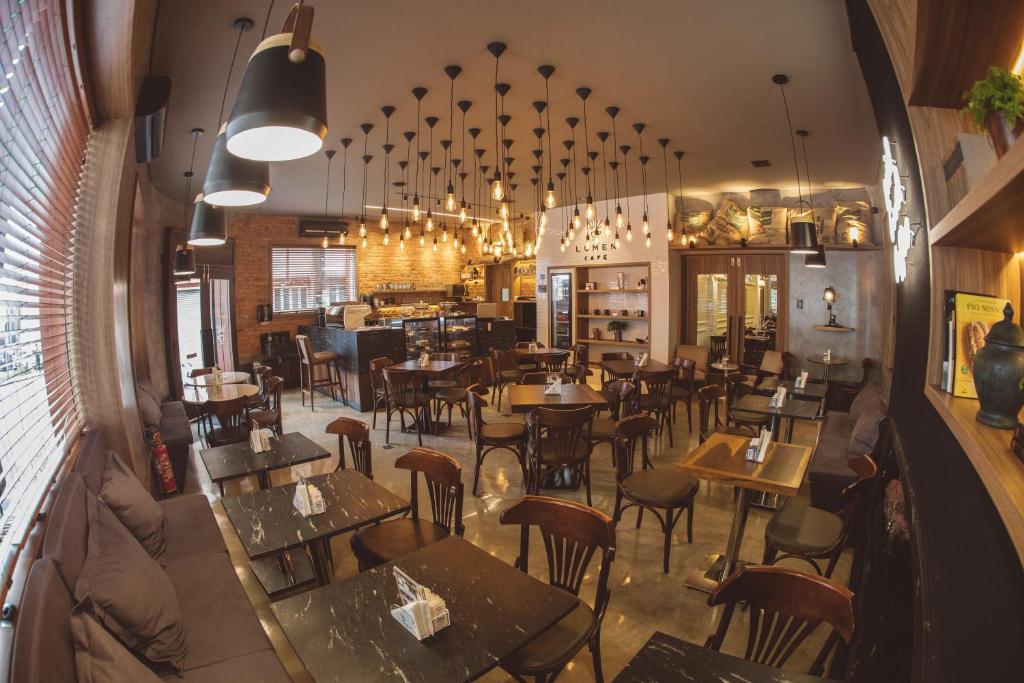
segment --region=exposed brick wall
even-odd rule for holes
[[[316,245],[319,239],[298,238],[298,217],[239,213],[231,216],[230,233],[235,239],[235,298],[237,354],[240,362],[244,363],[260,354],[259,337],[264,332],[289,331],[294,335],[299,325],[311,324],[315,318],[312,314],[275,314],[273,321],[263,326],[256,322],[256,305],[271,303],[271,246]],[[367,248],[357,250],[357,288],[360,293],[368,292],[379,282],[411,282],[419,289],[460,282],[459,273],[468,258],[478,258],[472,241],[466,256],[455,253],[449,247],[441,248],[436,256],[431,252],[429,241],[426,249],[420,249],[415,238],[402,253],[393,239],[388,247],[383,246],[380,230],[370,228]],[[350,239],[350,243],[358,244],[358,240]]]

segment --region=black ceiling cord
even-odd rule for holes
[[[269,22],[276,0],[270,0],[261,37],[261,41],[266,38]]]
[[[238,30],[238,34],[236,38],[236,43],[232,55],[227,75],[223,94],[215,129],[219,131],[220,126],[223,122],[223,116],[231,78],[239,49],[242,36],[245,31],[252,27],[252,22],[248,19],[237,19],[234,23],[234,27]]]

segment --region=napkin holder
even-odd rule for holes
[[[758,436],[751,439],[749,443],[745,456],[745,460],[759,463],[764,462],[768,447],[771,441],[771,433],[766,429],[762,429]]]
[[[769,406],[772,408],[782,408],[785,404],[787,392],[786,387],[779,387],[774,394],[769,400]]]
[[[256,453],[266,452],[272,450],[270,439],[272,431],[266,428],[260,429],[254,422],[249,433],[249,445],[251,450]]]
[[[297,482],[294,498],[293,496],[293,505],[298,512],[304,517],[308,517],[322,513],[326,510],[326,505],[320,490],[314,485],[301,478]]]
[[[806,388],[808,377],[808,371],[803,370],[795,382],[795,387],[801,389]]]
[[[430,362],[430,358],[429,353],[423,352],[419,358],[418,363],[420,367],[424,367],[428,366]]]
[[[544,391],[544,395],[561,395],[562,383],[561,377],[558,377],[554,382],[547,385]]]
[[[420,642],[450,625],[450,614],[443,599],[425,587],[416,582],[398,567],[392,567],[402,604],[391,608],[391,616]]]
[[[636,362],[637,367],[645,367],[648,362],[649,356],[647,352],[643,352],[638,355]]]

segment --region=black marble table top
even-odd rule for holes
[[[680,681],[699,683],[823,683],[829,679],[779,669],[752,662],[675,638],[661,632],[655,632],[612,683],[674,683]]]
[[[329,457],[330,453],[301,433],[293,432],[270,438],[271,450],[254,454],[247,441],[203,450],[200,455],[212,481],[218,482],[270,470],[288,467]]]
[[[734,410],[799,419],[814,420],[818,414],[818,404],[813,401],[787,399],[781,408],[774,408],[769,405],[770,397],[753,394],[749,394],[737,400],[733,406]]]
[[[288,639],[315,681],[401,681],[408,683],[471,681],[494,667],[504,657],[568,614],[577,604],[577,597],[533,578],[459,537],[449,537],[390,563],[339,582],[272,604],[272,609]],[[420,643],[389,614],[399,600],[391,565],[395,565],[445,599],[452,625]]]
[[[304,518],[292,505],[296,483],[222,499],[223,506],[249,557],[254,559],[305,545],[318,540],[359,528],[405,511],[410,507],[408,502],[353,469],[347,469],[311,477],[307,480],[319,488],[326,502],[326,512]]]
[[[827,386],[822,383],[809,381],[805,386],[800,388],[796,387],[793,381],[786,381],[779,384],[764,385],[755,387],[754,392],[760,395],[769,396],[774,394],[778,386],[786,387],[787,391],[787,398],[792,398],[800,400],[808,400],[819,401],[824,398],[827,392]]]

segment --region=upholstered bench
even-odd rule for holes
[[[180,401],[165,401],[148,382],[140,381],[137,385],[137,400],[143,420],[146,436],[150,437],[154,433],[159,432],[162,441],[167,447],[173,473],[179,491],[184,488],[190,449],[193,439],[193,431],[184,404]]]

